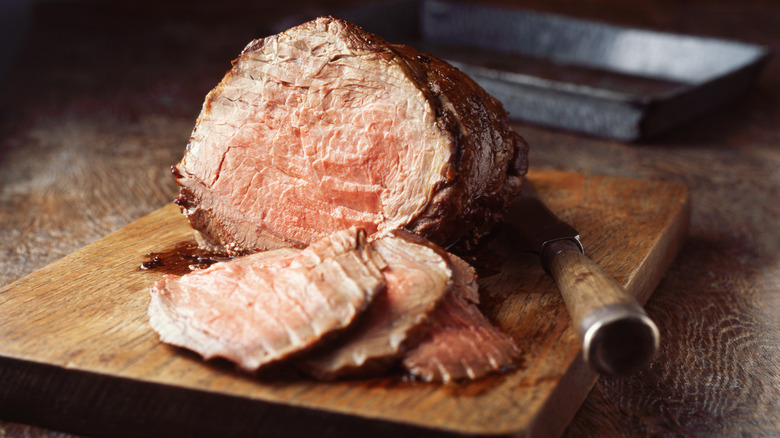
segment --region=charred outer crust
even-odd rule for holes
[[[395,45],[391,48],[406,65],[415,81],[423,90],[435,111],[438,126],[452,137],[453,152],[444,180],[437,186],[432,201],[420,215],[405,227],[446,247],[461,241],[472,243],[491,228],[510,201],[520,193],[528,167],[528,144],[509,125],[507,113],[500,102],[490,95],[463,72],[434,56],[422,53],[411,47]],[[488,163],[491,173],[486,174],[478,167]],[[485,164],[485,154],[489,154],[492,160]],[[481,191],[474,187],[485,187]]]

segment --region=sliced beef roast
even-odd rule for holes
[[[372,375],[383,372],[403,355],[410,343],[414,345],[428,318],[452,285],[452,274],[446,254],[442,249],[408,232],[397,231],[371,243],[374,248],[388,265],[383,272],[387,286],[385,292],[378,295],[364,316],[334,344],[302,362],[302,368],[318,378],[327,379]]]
[[[303,247],[341,229],[359,225],[371,234],[405,227],[445,247],[461,238],[472,240],[490,226],[507,203],[520,190],[527,167],[527,145],[509,126],[504,107],[464,74],[443,61],[405,46],[393,45],[337,17],[321,17],[276,35],[253,41],[243,51],[219,85],[208,94],[181,162],[172,169],[181,188],[177,201],[203,245],[235,255],[284,246]]]
[[[443,302],[431,316],[427,336],[412,350],[404,358],[403,365],[412,375],[429,382],[447,382],[468,379],[476,379],[497,371],[513,366],[521,354],[513,339],[494,326],[481,312],[477,306],[479,302],[478,286],[473,268],[460,258],[450,254],[450,260],[454,276],[452,289]]]
[[[309,348],[328,334],[345,328],[364,310],[385,284],[381,271],[385,263],[366,242],[365,231],[352,228],[332,235],[302,251],[284,249],[259,253],[215,264],[208,268],[181,276],[166,275],[152,286],[149,313],[151,326],[165,342],[195,351],[205,358],[222,357],[237,363],[244,370],[253,371],[264,365]]]

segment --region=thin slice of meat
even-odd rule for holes
[[[301,362],[301,368],[319,379],[329,379],[375,375],[385,371],[403,355],[409,345],[415,343],[428,318],[445,295],[452,283],[452,273],[445,252],[440,248],[410,233],[398,231],[392,235],[373,241],[372,245],[388,265],[383,272],[387,286],[385,291],[376,298],[364,316],[334,344]]]
[[[470,379],[477,379],[492,373],[513,367],[522,354],[513,339],[491,323],[481,312],[478,307],[479,300],[478,287],[474,270],[468,263],[450,253],[450,260],[454,275],[452,289],[443,302],[431,316],[428,334],[416,347],[407,353],[402,362],[405,369],[413,376],[427,382],[449,382]]]
[[[221,357],[232,361],[245,371],[254,371],[265,365],[282,359],[313,346],[327,335],[346,328],[369,304],[385,285],[381,271],[385,264],[367,243],[365,231],[353,228],[332,235],[302,251],[285,249],[254,254],[215,264],[208,268],[181,276],[165,275],[151,287],[151,301],[148,311],[152,328],[159,334],[162,341],[197,352],[206,359]]]
[[[405,228],[446,247],[460,239],[473,240],[490,228],[510,200],[520,192],[527,168],[528,145],[510,128],[505,109],[464,73],[436,58],[405,46],[394,45],[336,17],[322,17],[248,44],[218,86],[207,95],[183,157],[173,170],[181,191],[176,199],[202,246],[234,255],[286,246],[303,247],[341,229],[358,225],[370,234]]]

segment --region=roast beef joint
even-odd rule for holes
[[[405,46],[393,45],[345,21],[332,17],[323,17],[269,37],[251,42],[234,62],[233,67],[206,98],[183,158],[173,170],[181,190],[177,200],[202,244],[232,255],[289,246],[304,247],[335,231],[357,225],[371,234],[405,228],[445,247],[461,239],[473,240],[489,229],[508,202],[519,193],[527,167],[527,145],[510,127],[503,106],[463,73],[443,61]]]
[[[151,287],[150,324],[164,342],[197,352],[205,359],[222,357],[251,373],[273,363],[287,363],[318,379],[355,378],[401,368],[419,380],[445,382],[474,379],[512,367],[521,355],[516,343],[480,313],[475,269],[444,248],[477,242],[501,217],[503,210],[522,189],[527,169],[528,144],[510,128],[504,107],[463,73],[438,58],[385,40],[337,17],[325,16],[248,44],[219,84],[207,95],[183,157],[172,169],[180,191],[175,201],[193,229],[198,245],[228,259],[186,274],[164,276]]]

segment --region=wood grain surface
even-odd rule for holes
[[[1,391],[0,406],[9,416],[62,428],[73,427],[50,412],[60,408],[89,421],[75,432],[101,435],[118,433],[117,422],[138,425],[121,429],[123,435],[167,434],[171,423],[190,434],[229,433],[223,426],[229,423],[241,435],[249,431],[318,432],[309,425],[294,427],[279,421],[244,422],[235,413],[252,409],[261,417],[272,411],[289,418],[339,416],[341,424],[333,436],[375,429],[375,434],[404,432],[421,436],[446,432],[472,435],[525,436],[559,435],[578,407],[596,379],[579,357],[580,346],[564,304],[551,278],[542,271],[538,257],[517,251],[502,229],[468,255],[478,270],[483,306],[488,316],[516,340],[525,354],[516,371],[467,384],[443,385],[403,381],[400,377],[327,383],[289,376],[289,370],[278,369],[270,376],[244,377],[226,363],[205,363],[193,354],[162,344],[148,324],[149,287],[162,273],[139,268],[149,253],[171,252],[177,245],[193,241],[191,229],[175,205],[171,204],[0,290],[0,311],[5,316],[0,325],[0,362],[18,377]],[[651,181],[601,177],[552,171],[531,172],[530,180],[540,196],[556,213],[579,229],[590,257],[642,302],[647,300],[682,244],[690,216],[688,192],[684,186]],[[136,397],[131,403],[148,407],[173,398],[165,388],[189,391],[189,402],[178,406],[176,417],[113,405],[127,402],[117,381],[156,389],[155,399]],[[93,396],[82,396],[82,390],[73,391],[62,405],[47,404],[43,395],[63,391],[68,380],[105,394],[97,405]],[[232,398],[229,409],[208,402],[216,395]],[[206,406],[211,415],[204,417],[198,406]]]
[[[600,378],[570,423],[563,436],[774,436],[780,432],[780,251],[780,230],[774,225],[780,214],[780,65],[780,5],[773,0],[695,0],[686,2],[595,0],[572,2],[565,0],[515,2],[504,0],[500,3],[646,28],[740,40],[769,46],[775,55],[755,85],[742,99],[669,134],[634,145],[519,124],[514,127],[530,142],[533,167],[668,181],[688,186],[693,202],[690,237],[645,308],[658,324],[664,344],[649,370],[628,378]],[[27,42],[0,93],[0,284],[8,284],[169,203],[176,191],[167,169],[180,158],[206,92],[218,81],[248,40],[265,34],[261,23],[313,6],[314,2],[259,5],[249,1],[190,2],[186,9],[169,0],[116,2],[40,2],[33,11]],[[0,436],[70,436],[64,433],[12,422],[0,411]],[[64,382],[67,391],[45,395],[47,402],[66,403],[68,390],[78,388],[79,380]],[[0,391],[20,374],[0,374]],[[81,420],[65,410],[60,417],[78,425]],[[175,411],[175,406],[154,406]],[[323,421],[323,429],[336,426]]]

